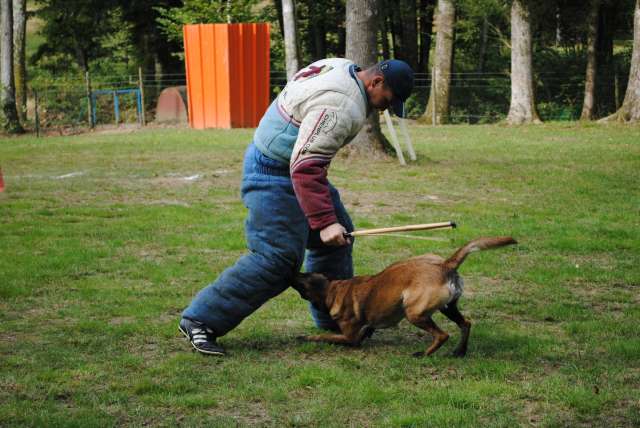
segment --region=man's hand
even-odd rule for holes
[[[334,246],[342,246],[350,244],[351,242],[350,238],[345,238],[344,235],[347,231],[340,223],[334,223],[320,230],[320,237],[323,243],[327,245]]]

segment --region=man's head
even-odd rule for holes
[[[363,82],[368,96],[370,106],[378,110],[384,110],[391,107],[394,114],[400,117],[405,117],[404,103],[410,95],[414,85],[414,75],[412,70],[408,64],[403,61],[397,60],[385,60],[367,69],[360,72],[359,76]]]

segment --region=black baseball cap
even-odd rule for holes
[[[414,84],[414,73],[410,66],[405,62],[400,60],[391,59],[382,61],[378,63],[378,68],[382,73],[384,77],[386,85],[390,88],[394,96],[393,97],[391,106],[394,114],[399,117],[406,117],[406,113],[404,107],[404,103],[411,94]]]

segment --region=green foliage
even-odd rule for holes
[[[186,0],[182,6],[176,7],[154,7],[158,14],[157,22],[161,31],[167,39],[182,47],[183,43],[183,26],[187,24],[239,22],[269,22],[277,28],[271,30],[271,60],[272,70],[284,70],[284,49],[282,37],[279,31],[277,12],[271,3],[258,5],[258,0],[227,1],[223,0],[216,1],[204,0]],[[184,54],[181,50],[173,53],[177,57],[183,59]]]
[[[93,82],[116,82],[126,86],[141,65],[145,74],[155,76],[156,70],[176,75],[184,73],[182,45],[182,26],[192,22],[267,22],[271,24],[271,48],[272,96],[287,82],[284,76],[284,48],[278,13],[279,2],[208,0],[110,0],[106,1],[36,0],[37,16],[42,23],[35,47],[33,38],[26,39],[32,54],[28,75],[30,87],[37,89],[48,87],[52,80],[64,86],[73,81],[73,91],[82,91],[82,78],[86,69],[91,70]],[[457,0],[453,73],[450,103],[453,123],[485,123],[497,121],[507,113],[510,100],[510,0]],[[578,116],[582,106],[586,63],[586,5],[581,0],[530,2],[533,37],[534,83],[538,107],[543,120],[569,120]],[[634,0],[603,0],[596,102],[596,116],[604,116],[615,110],[624,94],[629,69]],[[343,56],[345,51],[345,0],[301,0],[295,3],[301,60],[305,65],[322,57]],[[430,79],[422,75],[419,86],[407,104],[410,117],[418,117],[423,113],[429,92]],[[180,84],[184,81],[158,77],[158,83],[149,87],[149,99],[154,98],[163,86]],[[76,101],[60,101],[60,121],[64,120],[62,112]],[[79,111],[69,110],[69,121],[82,116]],[[402,23],[386,19],[387,31]],[[487,30],[487,43],[482,51],[483,29]],[[433,64],[435,38],[433,36],[431,58]],[[62,93],[49,98],[54,102],[62,97]],[[398,37],[404,29],[400,27],[394,28]],[[429,74],[430,68],[416,72]]]
[[[509,2],[501,0],[461,0],[456,2],[457,14],[455,29],[454,63],[450,97],[451,123],[490,123],[498,121],[506,115],[510,100],[510,43]],[[585,7],[582,1],[568,1],[561,4],[550,2],[531,2],[532,29],[534,37],[533,54],[534,85],[539,113],[543,120],[574,120],[579,117],[584,96],[584,83],[586,64],[586,40]],[[614,111],[616,107],[615,96],[617,83],[619,97],[624,94],[630,64],[631,48],[630,43],[622,40],[613,40],[614,52],[610,62],[599,65],[596,102],[597,116],[604,116]],[[608,25],[615,25],[615,29],[609,29],[616,37],[629,38],[633,27],[629,25],[629,11],[633,10],[628,0],[618,5]],[[419,117],[424,111],[430,88],[422,87],[417,90],[407,104],[410,117]],[[488,26],[488,34],[482,71],[479,66],[483,23],[486,19]],[[554,19],[558,11],[560,20]]]
[[[70,0],[38,0],[39,8],[36,15],[44,22],[40,32],[44,40],[31,60],[36,63],[45,58],[52,58],[51,62],[44,61],[40,66],[56,73],[61,73],[72,64],[79,66],[82,70],[87,70],[91,61],[98,58],[112,55],[104,43],[113,38],[114,34],[122,31],[121,19],[122,14],[112,1],[96,1],[78,2]]]
[[[182,42],[183,32],[182,28],[186,24],[211,23],[244,22],[255,22],[259,20],[259,15],[253,14],[253,8],[257,4],[257,0],[245,0],[237,1],[217,0],[213,1],[209,0],[185,0],[183,6],[170,8],[162,7],[156,8],[160,15],[157,20],[161,29],[168,39],[177,42]]]

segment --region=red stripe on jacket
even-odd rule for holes
[[[304,213],[307,218],[311,228],[317,230],[338,222],[333,203],[331,198],[327,176],[327,169],[330,163],[330,159],[319,157],[311,157],[297,164],[291,172],[291,177],[295,194]]]

